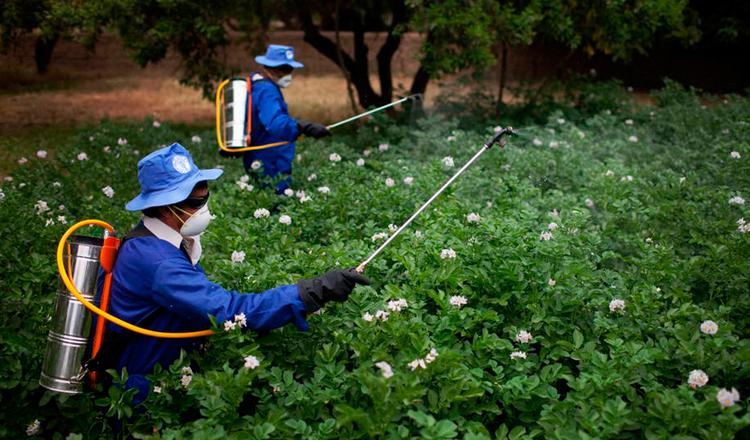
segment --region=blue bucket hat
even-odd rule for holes
[[[290,46],[276,45],[271,44],[267,48],[266,55],[255,56],[255,61],[259,64],[269,67],[277,67],[283,65],[289,65],[295,68],[301,68],[305,65],[299,62],[294,60],[294,48]]]
[[[220,169],[214,169],[200,170],[195,164],[189,152],[178,142],[150,153],[138,162],[138,177],[141,187],[141,193],[124,206],[130,211],[138,211],[151,207],[164,206],[183,201],[188,197],[197,183],[202,181],[215,180],[224,172]]]

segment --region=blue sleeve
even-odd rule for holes
[[[294,141],[299,136],[297,121],[289,116],[282,108],[282,97],[278,91],[266,87],[259,90],[257,102],[258,108],[258,117],[261,122],[267,131],[275,137],[284,141]]]
[[[282,286],[257,294],[244,294],[226,290],[218,284],[210,282],[203,272],[192,267],[186,260],[180,258],[164,259],[156,269],[153,282],[154,300],[163,307],[196,320],[206,320],[208,315],[213,315],[219,323],[233,319],[236,314],[245,313],[248,328],[255,330],[267,330],[280,327],[292,321],[302,331],[309,329],[305,317],[306,309],[299,295],[297,286],[293,285]]]

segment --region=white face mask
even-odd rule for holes
[[[211,219],[211,216],[207,202],[204,206],[194,213],[184,222],[177,214],[172,211],[183,224],[179,232],[184,237],[192,237],[200,234],[205,231]],[[187,212],[175,206],[175,208],[184,213],[188,213]]]
[[[277,85],[282,88],[287,88],[292,82],[292,74],[288,74],[278,79],[276,82]]]

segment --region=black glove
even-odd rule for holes
[[[370,281],[365,277],[352,268],[343,270],[333,270],[320,277],[311,279],[303,279],[297,282],[299,293],[308,313],[313,312],[319,309],[326,303],[330,301],[344,302],[357,284],[365,285],[369,285]]]
[[[302,134],[316,138],[320,138],[331,135],[330,131],[324,125],[317,123],[298,120],[298,129]]]

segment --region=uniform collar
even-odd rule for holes
[[[202,248],[200,242],[200,236],[190,237],[184,237],[160,220],[152,217],[143,217],[143,225],[158,238],[168,242],[178,249],[183,243],[187,250],[193,265],[197,264],[202,254]]]

